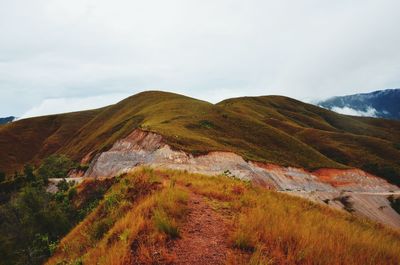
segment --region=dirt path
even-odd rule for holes
[[[189,212],[187,220],[181,229],[181,238],[174,242],[170,249],[171,252],[176,254],[176,259],[174,264],[225,264],[226,259],[229,251],[228,240],[228,228],[221,216],[216,212],[205,202],[201,196],[192,194],[188,203]]]

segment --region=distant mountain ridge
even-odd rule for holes
[[[317,103],[320,106],[340,113],[361,116],[366,116],[400,120],[400,88],[396,89],[389,89],[376,91],[369,93],[363,93],[351,95],[334,97]]]
[[[17,118],[13,116],[9,116],[9,117],[0,118],[0,125],[5,124],[6,124],[15,120]]]

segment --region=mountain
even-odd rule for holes
[[[386,90],[382,90],[369,93],[356,94],[352,95],[335,97],[316,103],[325,108],[336,111],[342,113],[362,116],[366,116],[400,120],[400,89],[388,89]]]
[[[8,117],[0,118],[0,125],[5,124],[6,124],[15,120],[15,117],[11,116]]]
[[[230,151],[239,154],[247,160],[306,168],[311,170],[321,168],[361,168],[399,185],[400,163],[400,122],[387,120],[341,115],[325,109],[285,97],[278,96],[248,97],[230,99],[214,104],[172,93],[152,91],[135,95],[114,105],[95,110],[39,117],[21,120],[0,127],[0,170],[9,173],[22,169],[23,165],[29,163],[37,164],[44,158],[54,153],[65,154],[77,161],[89,162],[97,154],[109,149],[117,140],[127,136],[136,128],[159,133],[172,148],[196,155],[204,154],[213,151]]]
[[[228,99],[215,104],[172,93],[149,91],[132,96],[116,104],[99,109],[19,120],[0,127],[0,170],[8,175],[0,174],[0,264],[257,264],[400,264],[400,161],[400,121],[343,115],[289,98],[278,96],[246,97]]]

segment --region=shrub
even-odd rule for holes
[[[91,238],[96,241],[100,240],[107,231],[108,231],[112,224],[112,220],[108,219],[110,218],[106,218],[98,221],[93,224],[90,233]]]
[[[52,155],[45,159],[39,168],[38,171],[39,176],[46,180],[50,178],[63,178],[67,177],[68,173],[74,166],[74,162],[66,156],[64,155]]]
[[[89,164],[79,164],[77,168],[76,169],[80,171],[85,171],[89,168]]]
[[[213,122],[206,120],[201,120],[199,123],[199,125],[205,128],[209,129],[214,128],[216,127]]]
[[[68,190],[68,199],[71,200],[77,195],[77,189],[74,187],[72,187],[72,188]]]
[[[32,182],[36,180],[36,177],[34,173],[34,167],[32,165],[28,164],[24,166],[24,175],[28,182]]]
[[[57,187],[60,192],[66,192],[69,188],[69,184],[64,177],[60,182],[57,183]]]

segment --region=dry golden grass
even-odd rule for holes
[[[400,264],[400,238],[399,234],[368,221],[353,217],[348,214],[339,212],[305,201],[272,192],[250,191],[243,199],[249,205],[242,208],[237,219],[237,226],[231,238],[234,246],[253,253],[251,258],[252,264],[260,264],[267,260],[271,264]]]
[[[226,209],[228,209],[233,218],[234,231],[231,238],[232,246],[248,253],[250,257],[238,263],[237,258],[233,264],[400,264],[400,236],[399,232],[367,220],[356,217],[350,214],[331,209],[326,206],[316,204],[306,200],[255,187],[248,183],[222,176],[216,177],[206,177],[198,175],[175,172],[175,178],[184,184],[190,186],[193,191],[209,198],[212,202],[216,209],[226,214]]]
[[[150,263],[157,259],[168,260],[172,258],[166,250],[158,257],[153,257],[153,249],[165,249],[165,242],[170,238],[179,237],[179,224],[184,220],[187,198],[187,193],[174,185],[174,181],[168,181],[163,185],[158,181],[162,179],[157,177],[151,169],[144,168],[121,178],[119,182],[112,187],[100,204],[86,219],[77,226],[61,241],[55,254],[48,260],[47,264],[128,264],[140,262]]]
[[[55,254],[46,264],[153,264],[168,264],[176,258],[168,249],[167,242],[179,238],[179,228],[185,221],[188,197],[191,192],[204,196],[213,208],[230,222],[232,227],[230,239],[233,256],[228,257],[228,264],[400,264],[400,233],[372,222],[295,197],[254,187],[249,183],[224,176],[212,177],[171,170],[154,170],[146,169],[139,169],[123,178],[111,188],[96,210],[90,215],[62,240]]]

